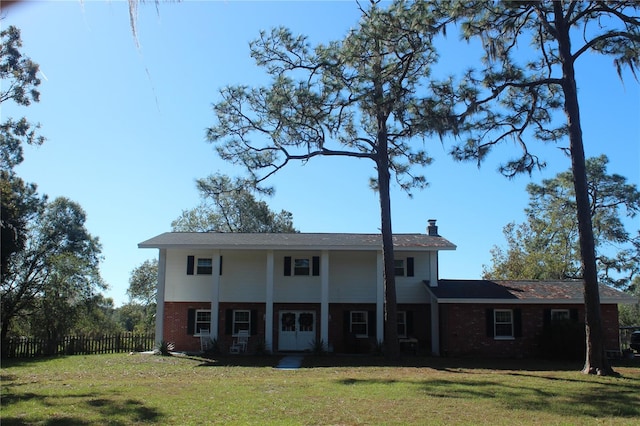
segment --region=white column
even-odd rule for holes
[[[164,309],[165,288],[166,276],[166,258],[167,254],[166,249],[159,249],[157,285],[156,303],[155,334],[155,340],[157,344],[161,343],[163,339]]]
[[[320,319],[321,317],[320,336],[328,350],[330,344],[329,339],[329,251],[324,249],[321,253],[321,263],[320,261],[321,268],[320,272],[321,280],[321,304]]]
[[[438,251],[429,251],[430,264],[429,285],[431,287],[438,287],[438,280],[439,276],[438,271]]]
[[[219,250],[214,250],[212,256],[212,274],[211,305],[210,335],[212,339],[218,339],[219,307],[219,291],[221,278],[220,271],[221,255]]]
[[[376,337],[378,343],[384,341],[384,276],[383,272],[384,268],[383,255],[382,250],[377,253],[377,261],[376,266],[377,271],[376,276],[377,278],[376,289]]]
[[[265,347],[269,350],[274,351],[277,349],[272,347],[273,343],[273,307],[274,285],[274,254],[273,250],[267,250],[266,275],[266,289],[265,332]]]

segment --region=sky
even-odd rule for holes
[[[220,99],[219,89],[228,85],[265,85],[268,81],[263,71],[251,61],[248,46],[262,31],[285,25],[295,34],[307,34],[312,44],[340,39],[358,22],[359,14],[354,1],[227,1],[146,2],[138,7],[137,44],[130,29],[128,6],[125,1],[82,1],[28,2],[2,9],[1,26],[15,25],[22,31],[22,53],[41,65],[41,101],[26,108],[2,104],[1,118],[23,116],[41,124],[41,133],[48,139],[43,146],[25,148],[25,160],[16,173],[52,199],[61,195],[79,203],[87,213],[86,227],[102,244],[101,274],[110,288],[103,293],[119,306],[128,301],[126,292],[131,271],[147,259],[157,258],[157,251],[137,248],[138,243],[167,231],[183,210],[193,208],[200,202],[195,180],[218,172],[237,177],[243,171],[220,159],[205,138],[206,129],[215,123],[211,105]],[[414,191],[412,198],[392,187],[392,220],[394,233],[426,233],[427,219],[436,219],[440,234],[456,245],[458,250],[440,253],[440,278],[480,279],[483,265],[490,265],[492,246],[504,244],[502,228],[512,221],[523,222],[527,201],[526,184],[552,177],[571,166],[558,146],[530,145],[549,165],[543,170],[509,180],[496,172],[511,148],[497,149],[479,169],[475,163],[456,163],[447,154],[452,141],[435,139],[423,142],[434,163],[422,170],[430,184],[427,189]],[[357,159],[317,158],[307,163],[289,165],[269,181],[277,192],[265,200],[273,211],[291,211],[296,228],[303,232],[337,232],[378,233],[381,224],[378,195],[369,189],[369,179],[374,173],[373,163]],[[608,172],[624,175],[629,182],[640,186],[640,86],[627,71],[621,83],[609,58],[590,56],[579,62],[577,72],[586,157],[608,155]],[[448,39],[439,42],[441,58],[436,70],[444,75],[459,73],[476,63],[470,60],[476,51],[449,33]],[[629,224],[638,230],[638,217]]]

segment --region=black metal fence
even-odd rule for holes
[[[100,354],[130,352],[134,351],[139,352],[153,350],[155,345],[155,334],[118,333],[113,335],[93,336],[66,336],[60,339],[40,339],[25,337],[10,338],[2,341],[1,354],[2,358],[28,358],[44,356],[87,354]]]

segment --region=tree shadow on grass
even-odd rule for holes
[[[25,425],[29,424],[62,425],[89,425],[94,424],[127,425],[133,423],[156,423],[162,421],[162,413],[155,408],[146,406],[143,401],[132,399],[123,398],[120,393],[115,393],[111,396],[97,393],[70,394],[55,396],[33,393],[14,393],[12,389],[5,389],[2,398],[2,404],[6,411],[6,407],[23,402],[36,401],[37,406],[44,407],[54,407],[58,411],[64,411],[65,406],[78,405],[84,405],[88,412],[92,411],[98,414],[99,419],[95,421],[90,421],[85,418],[69,416],[58,416],[49,418],[46,408],[41,409],[43,414],[26,413],[19,416],[10,416],[2,415],[2,425]],[[37,416],[47,416],[45,419]]]

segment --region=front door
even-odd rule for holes
[[[279,342],[278,346],[280,351],[299,351],[310,350],[314,341],[316,336],[315,329],[315,311],[295,311],[287,310],[285,311],[280,311],[279,320]]]

